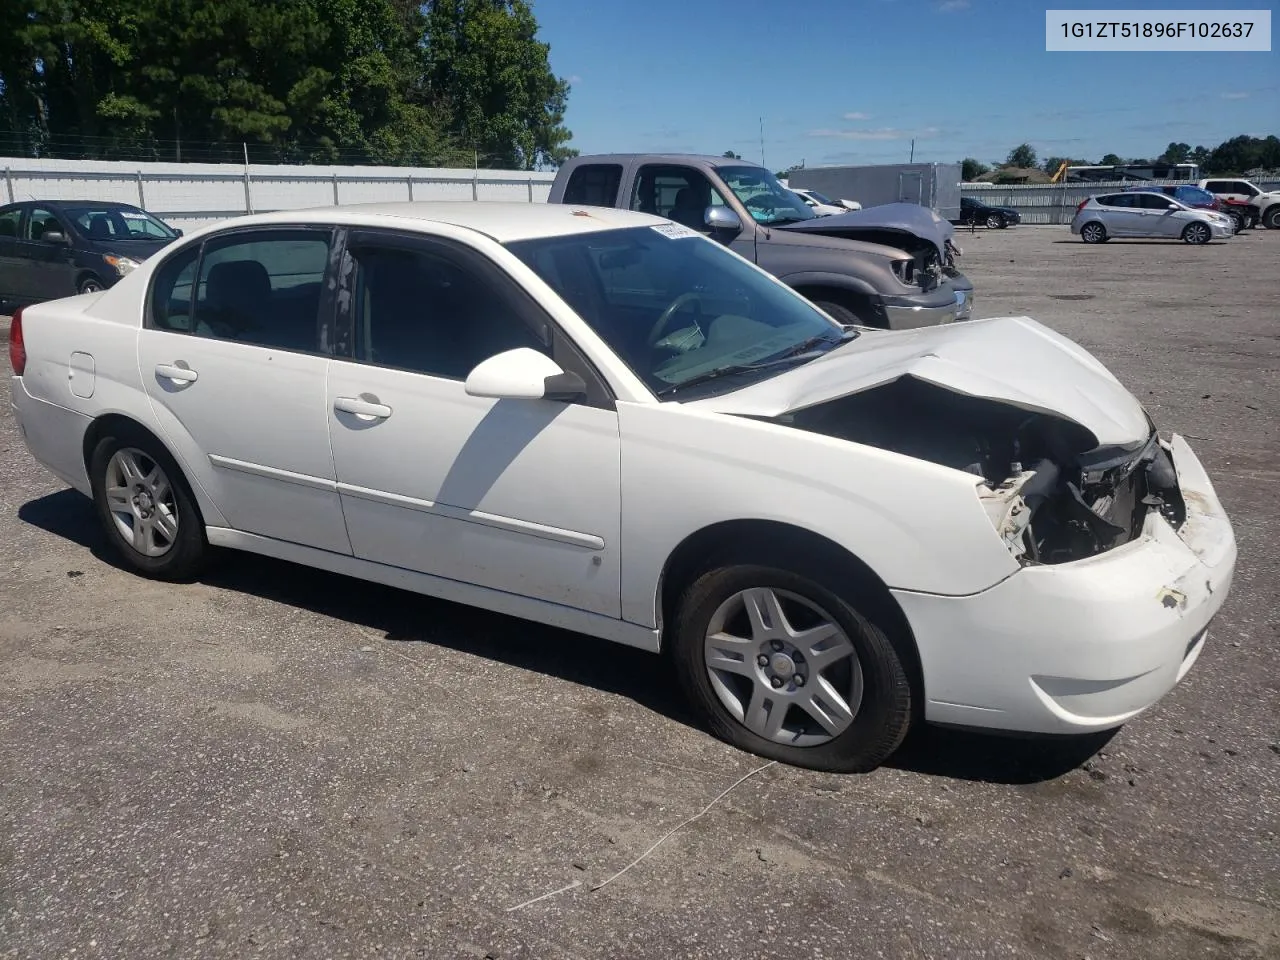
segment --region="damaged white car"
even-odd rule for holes
[[[866,771],[890,756],[913,723],[927,721],[1013,731],[1068,733],[1114,728],[1152,705],[1190,670],[1230,586],[1236,551],[1232,529],[1199,461],[1181,438],[1161,439],[1140,404],[1086,351],[1026,317],[898,332],[845,328],[745,259],[685,228],[643,214],[557,205],[446,203],[350,207],[244,217],[184,237],[107,291],[30,307],[12,319],[13,408],[33,456],[94,501],[106,533],[125,560],[145,576],[191,578],[212,546],[241,548],[670,654],[676,675],[712,731],[744,749],[806,767]]]

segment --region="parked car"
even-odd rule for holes
[[[981,224],[991,229],[1003,229],[1021,222],[1020,214],[1014,208],[990,206],[970,197],[962,197],[960,203],[960,218],[953,223],[973,226]]]
[[[1255,210],[1256,222],[1262,223],[1267,229],[1280,229],[1280,191],[1263,191],[1250,181],[1243,179],[1218,178],[1200,180],[1197,186],[1214,194],[1222,199],[1250,205]]]
[[[1140,192],[1125,192],[1090,198],[1080,203],[1071,226],[1071,232],[1087,243],[1102,243],[1114,237],[1180,239],[1190,244],[1203,244],[1215,239],[1227,239],[1235,234],[1235,225],[1232,217],[1209,210],[1194,209],[1169,196],[1149,190]]]
[[[182,233],[136,206],[112,202],[32,200],[0,206],[0,302],[29,303],[106,289]]]
[[[12,407],[32,456],[92,500],[110,546],[139,574],[172,581],[196,576],[211,547],[238,548],[670,654],[677,678],[709,729],[744,750],[827,771],[867,770],[891,755],[915,719],[1012,731],[1075,733],[1117,727],[1155,703],[1190,670],[1230,586],[1237,551],[1232,528],[1201,464],[1182,437],[1160,438],[1141,404],[1086,350],[1025,316],[894,332],[843,327],[777,279],[693,230],[652,215],[573,205],[446,202],[357,206],[256,215],[207,227],[145,262],[110,290],[20,309],[10,327]]]
[[[830,199],[816,191],[799,188],[787,187],[796,194],[819,216],[835,215],[855,210],[862,210],[862,205],[854,201]]]
[[[1212,193],[1190,184],[1167,184],[1165,185],[1147,185],[1123,188],[1127,192],[1160,192],[1172,197],[1189,207],[1196,209],[1206,209],[1225,214],[1233,220],[1235,233],[1245,228],[1245,218],[1236,211],[1228,208],[1225,203]]]
[[[952,226],[922,207],[924,233],[883,229],[868,210],[820,218],[766,168],[739,159],[681,155],[622,154],[575,157],[560,165],[549,195],[549,203],[632,209],[665,217],[722,243],[808,297],[838,321],[895,329],[942,324],[972,316],[974,287],[955,265],[959,249],[949,242]]]

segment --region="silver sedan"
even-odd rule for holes
[[[1234,226],[1230,217],[1211,210],[1192,208],[1160,192],[1136,191],[1089,198],[1079,206],[1070,229],[1086,243],[1102,243],[1112,238],[1133,237],[1180,240],[1192,244],[1203,244],[1215,239],[1227,239],[1234,235]]]

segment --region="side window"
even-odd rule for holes
[[[55,214],[50,210],[36,207],[31,209],[25,233],[25,239],[36,241],[41,241],[46,233],[57,232],[62,232],[63,228]]]
[[[570,176],[562,202],[568,204],[577,204],[612,207],[616,204],[623,171],[622,166],[617,164],[588,164],[576,168]]]
[[[1098,197],[1098,203],[1104,206],[1111,207],[1115,207],[1130,208],[1136,206],[1133,194],[1118,194]]]
[[[152,285],[150,304],[150,323],[157,329],[179,332],[190,332],[192,328],[192,293],[200,248],[198,244],[182,251],[164,262],[156,272]]]
[[[631,209],[667,218],[701,232],[709,232],[704,221],[707,206],[723,206],[726,202],[701,172],[687,167],[650,165],[641,168],[635,182],[630,204]]]
[[[238,233],[205,242],[197,279],[193,332],[197,335],[304,352],[319,350],[318,321],[321,285],[328,258],[330,233],[313,230],[280,229]]]
[[[16,208],[11,210],[0,212],[0,238],[16,238],[18,234],[18,230],[22,212],[21,208]]]
[[[1246,182],[1235,182],[1231,184],[1233,193],[1239,193],[1249,197],[1257,195],[1260,191],[1256,190],[1252,185]]]
[[[1225,181],[1207,181],[1205,185],[1205,189],[1213,193],[1222,193],[1233,192],[1227,188],[1231,185]]]
[[[529,347],[551,355],[548,346],[536,335],[492,276],[486,275],[455,254],[436,248],[371,244],[360,244],[349,250],[356,266],[351,307],[356,360],[461,381],[482,361],[507,350]]]
[[[1145,209],[1160,210],[1167,210],[1175,205],[1166,197],[1149,194],[1140,194],[1136,196],[1140,202],[1140,206]]]

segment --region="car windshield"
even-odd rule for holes
[[[807,195],[821,203],[827,205],[831,205],[832,201],[822,194],[813,190],[806,190]]]
[[[745,381],[762,379],[832,348],[852,335],[801,297],[716,243],[680,225],[668,224],[512,242],[506,246],[564,299],[654,392],[660,396],[741,386]]]
[[[66,216],[74,222],[85,237],[94,240],[170,240],[176,238],[176,232],[163,222],[140,209],[102,206],[83,206],[65,209]]]
[[[721,167],[716,171],[737,198],[741,201],[756,222],[764,224],[778,224],[813,219],[817,216],[800,197],[783,187],[774,175],[763,167],[742,167]]]

